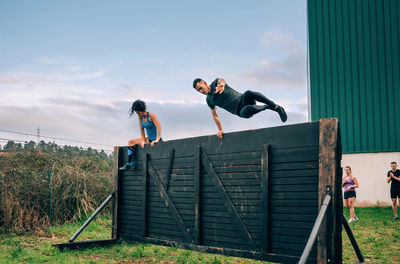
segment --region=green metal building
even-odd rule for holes
[[[400,0],[308,0],[308,12],[309,110],[312,121],[327,117],[339,117],[342,135],[343,153],[400,152],[400,146],[400,10]]]

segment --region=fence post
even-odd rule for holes
[[[52,200],[51,196],[52,198],[51,182],[51,170],[48,170],[48,174],[49,190],[49,222],[51,226],[52,224]]]

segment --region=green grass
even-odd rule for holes
[[[145,244],[122,244],[76,251],[66,250],[62,252],[52,246],[53,243],[66,242],[69,238],[79,227],[84,221],[77,223],[54,227],[36,233],[24,234],[0,234],[0,263],[103,263],[203,263],[224,264],[229,263],[233,264],[242,263],[269,263],[245,259],[178,249],[174,248]],[[356,208],[356,213],[360,220],[350,224],[365,258],[372,263],[400,263],[400,221],[392,221],[393,215],[390,207],[376,208]],[[111,216],[97,218],[76,240],[103,239],[111,238]],[[357,261],[356,256],[345,233],[343,233],[343,263],[353,263]],[[345,209],[346,218],[348,216],[347,209]]]
[[[365,259],[373,263],[383,263],[387,264],[392,263],[400,263],[400,221],[393,221],[393,213],[391,207],[369,207],[367,208],[355,208],[356,214],[360,220],[354,223],[350,223],[351,228]],[[346,233],[343,230],[343,263],[355,263],[357,259]],[[347,220],[349,217],[348,210],[344,210]]]

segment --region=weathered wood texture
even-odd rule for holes
[[[119,174],[119,218],[118,236],[124,241],[141,241],[209,252],[219,252],[225,254],[286,263],[295,263],[299,258],[310,234],[314,222],[318,213],[321,186],[335,183],[326,180],[320,181],[322,157],[328,168],[340,164],[337,151],[333,160],[324,159],[320,149],[329,152],[332,146],[325,148],[319,144],[327,144],[319,139],[325,135],[320,134],[320,122],[308,123],[231,133],[225,134],[223,141],[214,136],[208,136],[161,142],[153,147],[138,148],[136,159],[137,167]],[[326,229],[324,236],[329,238],[331,242],[326,245],[330,254],[336,254],[337,247],[331,247],[332,242],[338,244],[341,237],[329,234],[330,229]],[[316,242],[310,256],[310,263],[316,263],[319,252]],[[321,133],[331,133],[326,125]],[[121,166],[126,160],[126,155],[122,155]],[[127,148],[121,147],[119,151],[125,153]],[[326,177],[336,177],[324,171]],[[337,130],[334,134],[339,137]],[[337,167],[334,173],[338,173]]]
[[[342,224],[342,218],[338,217],[343,215],[342,205],[343,207],[341,189],[341,173],[342,169],[340,168],[341,152],[341,147],[339,135],[339,124],[337,119],[322,119],[320,122],[320,133],[319,140],[320,144],[319,157],[319,180],[318,195],[319,207],[321,206],[327,192],[327,186],[332,186],[329,191],[332,195],[332,201],[319,231],[318,238],[318,254],[317,252],[318,263],[324,264],[329,263],[342,263],[342,258],[341,254],[342,250],[342,244],[337,243],[338,238],[341,242]]]
[[[120,216],[119,211],[119,187],[120,183],[119,182],[120,178],[119,177],[119,165],[121,161],[122,163],[122,153],[120,148],[116,147],[114,147],[114,166],[113,171],[114,181],[113,185],[114,189],[114,196],[112,204],[112,233],[111,237],[115,240],[119,239],[119,232],[118,227],[120,226],[118,217]]]

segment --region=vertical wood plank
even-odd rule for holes
[[[321,208],[322,203],[327,193],[326,187],[328,185],[332,186],[332,201],[325,216],[318,234],[317,249],[317,262],[322,264],[331,263],[342,263],[342,259],[335,259],[337,245],[336,241],[337,235],[337,221],[336,217],[337,213],[337,179],[338,157],[337,153],[338,141],[338,119],[334,118],[320,120],[319,145],[319,176],[318,199],[319,208]]]
[[[142,188],[142,206],[141,211],[142,221],[141,219],[142,226],[141,231],[142,229],[142,235],[143,237],[147,236],[147,193],[148,187],[147,189],[148,183],[148,154],[146,153],[144,154],[143,165],[143,169]]]
[[[172,169],[174,156],[175,150],[173,147],[170,152],[169,161],[167,172],[166,178],[165,189],[168,192],[170,177]]]
[[[114,183],[113,181],[114,189],[114,194],[112,206],[112,239],[119,239],[119,220],[118,222],[119,216],[119,170],[121,157],[120,153],[122,153],[122,148],[118,147],[114,147],[114,164],[113,173]]]
[[[268,196],[269,198],[269,190],[268,192],[269,184],[269,167],[270,145],[264,145],[265,149],[261,156],[261,181],[262,199],[261,203],[262,209],[262,214],[260,230],[261,236],[261,252],[266,255],[268,251],[268,246],[269,238],[268,240],[269,232],[269,223],[268,219],[270,212],[269,201]]]
[[[194,224],[195,244],[199,245],[201,242],[200,232],[201,228],[201,223],[200,202],[200,184],[201,178],[200,180],[201,174],[201,156],[200,154],[201,150],[201,146],[197,146],[195,150],[195,181],[194,188],[195,186],[194,194],[194,198],[195,222]]]

